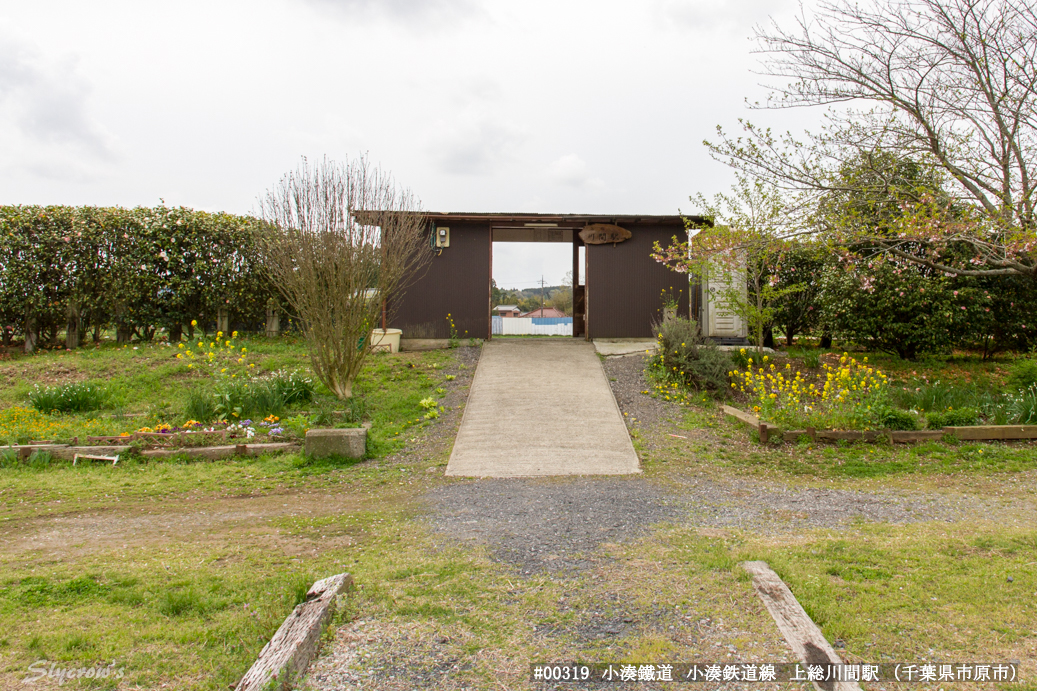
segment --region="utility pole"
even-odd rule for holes
[[[543,318],[544,304],[545,301],[544,296],[544,278],[542,274],[541,285],[542,290],[541,293],[541,305],[540,314],[541,318]]]

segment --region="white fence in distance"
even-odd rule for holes
[[[492,318],[492,335],[529,335],[552,336],[572,336],[573,328],[571,320],[567,323],[553,324],[535,324],[533,318],[506,318],[496,316]]]

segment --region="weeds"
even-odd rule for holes
[[[78,382],[58,386],[41,388],[37,384],[30,392],[28,398],[33,408],[44,413],[81,413],[103,409],[109,402],[111,397],[106,388],[97,385],[83,382]]]
[[[1013,365],[1007,382],[1010,388],[1020,391],[1024,391],[1036,385],[1037,385],[1037,358],[1030,358],[1016,361]]]
[[[943,426],[965,426],[978,424],[982,421],[994,425],[1015,424],[1028,424],[1026,420],[1037,421],[1037,386],[1019,392],[1007,391],[990,386],[982,386],[974,383],[964,384],[937,380],[912,389],[908,387],[896,388],[891,386],[891,396],[898,406],[926,413],[929,429],[937,429]]]
[[[224,379],[216,382],[210,390],[198,389],[191,392],[185,406],[185,415],[191,419],[206,422],[214,420],[224,421],[237,419],[256,418],[280,414],[288,407],[313,400],[314,386],[312,380],[296,371],[285,371],[281,370],[264,377],[248,379]]]
[[[805,369],[819,369],[821,365],[821,356],[824,351],[817,349],[803,349],[799,350],[789,350],[787,354],[791,357],[800,358]],[[747,365],[743,363],[738,366],[742,369],[746,369]],[[743,360],[747,357],[743,355]]]
[[[1032,384],[1014,401],[1011,407],[1011,411],[1016,424],[1037,424],[1037,384]]]

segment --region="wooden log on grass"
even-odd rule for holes
[[[944,433],[942,430],[931,430],[927,431],[890,431],[890,440],[895,443],[906,443],[939,440],[943,439]]]
[[[753,427],[757,427],[758,428],[761,423],[757,417],[731,406],[723,405],[721,410],[727,415],[733,417]]]
[[[842,661],[787,586],[764,561],[742,562],[743,569],[752,576],[754,588],[792,650],[803,665],[843,665]],[[856,682],[839,681],[812,682],[818,691],[862,691]]]
[[[722,405],[722,410],[725,414],[735,418],[744,423],[756,428],[759,433],[761,443],[767,443],[771,432],[779,429],[775,426],[761,421],[757,417],[733,407],[725,405]]]
[[[258,691],[273,688],[289,688],[292,683],[302,677],[316,652],[321,635],[334,613],[336,597],[343,591],[353,588],[353,578],[348,574],[339,574],[316,582],[307,593],[305,602],[297,606],[262,650],[256,661],[235,687],[235,691]]]
[[[212,460],[217,460],[230,458],[236,455],[257,456],[265,453],[278,452],[291,452],[300,450],[300,445],[296,443],[279,442],[277,443],[242,444],[204,447],[188,447],[177,449],[154,449],[141,451],[142,455],[149,458],[168,458],[178,456],[187,456]]]
[[[1037,439],[1037,425],[995,425],[991,426],[944,427],[943,432],[954,436],[960,440],[1016,440]]]
[[[832,430],[817,430],[816,435],[817,439],[837,441],[839,440],[852,441],[875,441],[886,434],[880,431]]]
[[[34,452],[41,451],[45,451],[56,456],[55,452],[61,449],[67,448],[67,445],[61,444],[28,444],[24,445],[16,445],[4,447],[3,448],[9,449],[15,452],[19,460],[25,460],[31,457]]]

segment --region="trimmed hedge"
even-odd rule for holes
[[[115,327],[124,341],[132,336],[149,341],[159,329],[166,329],[176,338],[196,320],[204,331],[213,328],[219,308],[227,307],[234,322],[256,324],[263,322],[267,300],[278,293],[262,269],[256,234],[259,221],[253,218],[162,206],[133,208],[1,206],[0,219],[0,319],[5,343],[18,334],[42,341],[52,340],[71,324],[79,328],[81,342],[86,339],[88,330]]]

